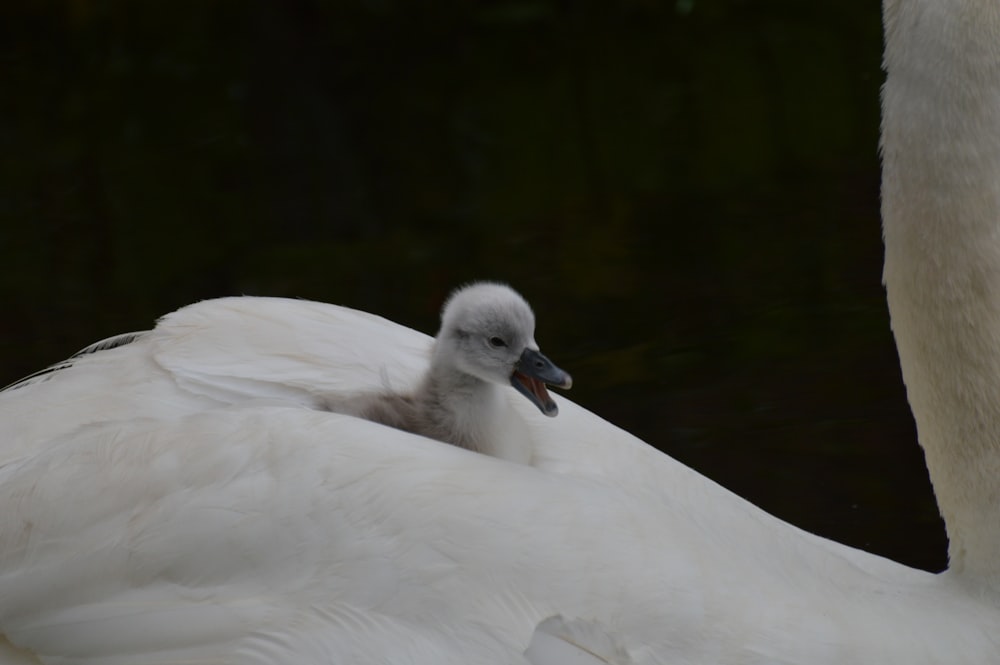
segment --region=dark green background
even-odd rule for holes
[[[902,389],[880,282],[877,143],[881,34],[876,0],[698,0],[610,2],[180,1],[89,0],[12,2],[0,8],[0,256],[5,272],[0,294],[0,381],[13,380],[110,334],[149,327],[157,316],[195,300],[230,294],[284,295],[347,303],[433,333],[438,307],[450,288],[476,277],[509,281],[535,304],[543,349],[576,377],[572,398],[786,520],[826,536],[934,570],[944,566],[944,540]]]

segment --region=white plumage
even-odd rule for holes
[[[522,397],[509,390],[538,444],[536,468],[516,465],[347,416],[307,409],[316,392],[381,385],[383,371],[402,386],[416,380],[426,363],[431,339],[375,317],[319,303],[235,297],[201,303],[167,316],[155,330],[128,345],[83,356],[71,366],[2,394],[0,416],[11,434],[0,481],[5,509],[0,515],[0,626],[9,641],[55,663],[283,662],[310,663],[521,663],[537,627],[555,614],[603,631],[636,662],[846,662],[883,654],[879,662],[908,662],[961,661],[962,649],[977,655],[994,640],[995,609],[951,580],[909,569],[804,533],[764,513],[600,419],[564,400],[559,419],[544,418]],[[32,412],[31,405],[47,405],[49,418]]]
[[[561,417],[547,420],[511,390],[509,406],[520,411],[535,445],[533,466],[518,465],[344,415],[313,409],[323,394],[415,385],[427,364],[431,339],[374,316],[311,302],[248,298],[209,301],[180,310],[129,344],[87,354],[0,395],[0,662],[80,664],[255,663],[583,664],[990,663],[1000,658],[997,505],[998,454],[996,311],[1000,239],[995,231],[1000,203],[1000,61],[995,57],[1000,15],[986,0],[900,0],[886,3],[889,78],[885,110],[887,282],[904,372],[932,475],[953,540],[953,570],[934,576],[819,538],[777,520],[585,410],[561,399]]]

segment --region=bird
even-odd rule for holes
[[[996,57],[1000,15],[984,0],[887,0],[882,136],[886,288],[907,393],[951,542],[949,570],[930,574],[805,532],[761,510],[568,399],[559,398],[559,418],[544,418],[527,399],[514,400],[535,445],[531,465],[518,464],[316,406],[329,393],[380,390],[386,371],[401,391],[417,386],[430,361],[433,339],[373,315],[317,302],[245,297],[202,301],[166,316],[151,331],[114,338],[0,393],[0,662],[88,664],[241,663],[469,664],[566,665],[922,663],[995,663],[1000,653],[1000,591],[997,549],[998,358],[994,334],[1000,296],[1000,195],[1000,64]]]
[[[889,0],[884,4],[886,81],[883,90],[882,159],[882,210],[885,251],[883,280],[907,396],[949,541],[949,575],[974,580],[994,595],[1000,592],[1000,430],[1000,210],[1000,59],[995,48],[1000,38],[1000,13],[990,0]]]
[[[477,282],[463,287],[450,294],[442,310],[440,329],[434,342],[428,368],[415,389],[405,393],[389,390],[357,395],[331,395],[322,401],[320,408],[353,415],[514,462],[531,463],[532,445],[522,419],[510,406],[503,387],[512,386],[548,417],[556,416],[559,408],[546,390],[546,384],[568,389],[572,387],[572,378],[543,355],[534,339],[535,319],[533,311],[521,295],[503,283]]]

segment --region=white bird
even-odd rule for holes
[[[521,416],[510,407],[502,386],[512,386],[527,397],[545,415],[555,417],[559,409],[546,391],[545,383],[567,389],[572,386],[571,377],[542,354],[534,337],[535,321],[533,311],[522,297],[507,285],[486,282],[472,284],[456,291],[448,298],[442,311],[441,327],[433,346],[428,368],[416,388],[408,392],[384,391],[349,395],[331,395],[319,402],[322,408],[363,418],[511,461],[530,464],[533,445]]]
[[[514,464],[360,419],[312,408],[324,394],[380,389],[383,371],[404,389],[416,385],[427,368],[431,339],[378,318],[329,305],[273,299],[235,298],[200,303],[166,316],[153,331],[87,354],[0,395],[0,662],[81,664],[222,663],[485,663],[545,664],[988,663],[1000,661],[1000,474],[1000,346],[1000,56],[1000,12],[987,0],[890,0],[886,5],[888,78],[884,105],[886,282],[904,373],[929,468],[952,541],[950,571],[935,576],[814,536],[780,521],[561,397],[559,419],[543,418],[522,399],[514,399],[536,446],[531,466]]]

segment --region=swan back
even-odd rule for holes
[[[768,515],[568,400],[558,418],[541,418],[529,401],[510,395],[537,447],[535,467],[515,465],[348,416],[311,409],[316,392],[382,384],[384,371],[403,386],[416,384],[427,367],[430,338],[370,315],[311,302],[239,298],[199,303],[163,318],[155,330],[125,345],[78,358],[67,367],[0,396],[3,421],[17,424],[21,455],[0,464],[0,631],[10,643],[56,662],[111,665],[173,662],[542,663],[564,643],[621,663],[716,662],[729,665],[768,662],[981,663],[983,653],[996,653],[996,612],[948,581],[805,533]],[[16,410],[45,403],[46,411],[18,421]]]
[[[194,303],[162,317],[153,330],[135,335],[129,343],[95,353],[77,355],[48,371],[0,392],[0,422],[4,423],[4,445],[0,450],[0,462],[15,459],[53,439],[91,424],[148,418],[167,419],[233,404],[282,404],[313,408],[320,396],[330,393],[380,389],[388,384],[400,390],[410,390],[417,384],[430,356],[431,338],[375,315],[322,303],[278,298],[232,297]],[[372,347],[380,350],[374,357],[369,354]]]
[[[973,663],[993,635],[978,603],[928,575],[809,536],[766,515],[652,450],[638,460],[670,490],[664,503],[644,487],[509,464],[348,416],[293,407],[233,405],[172,419],[103,423],[50,441],[45,449],[0,473],[6,509],[0,516],[5,546],[0,552],[0,630],[19,646],[67,663],[294,662],[519,663],[539,631],[552,633],[547,618],[559,615],[582,627],[619,662],[818,663]],[[566,411],[552,426],[569,416],[594,433],[590,445],[613,457],[617,430],[582,410]]]

